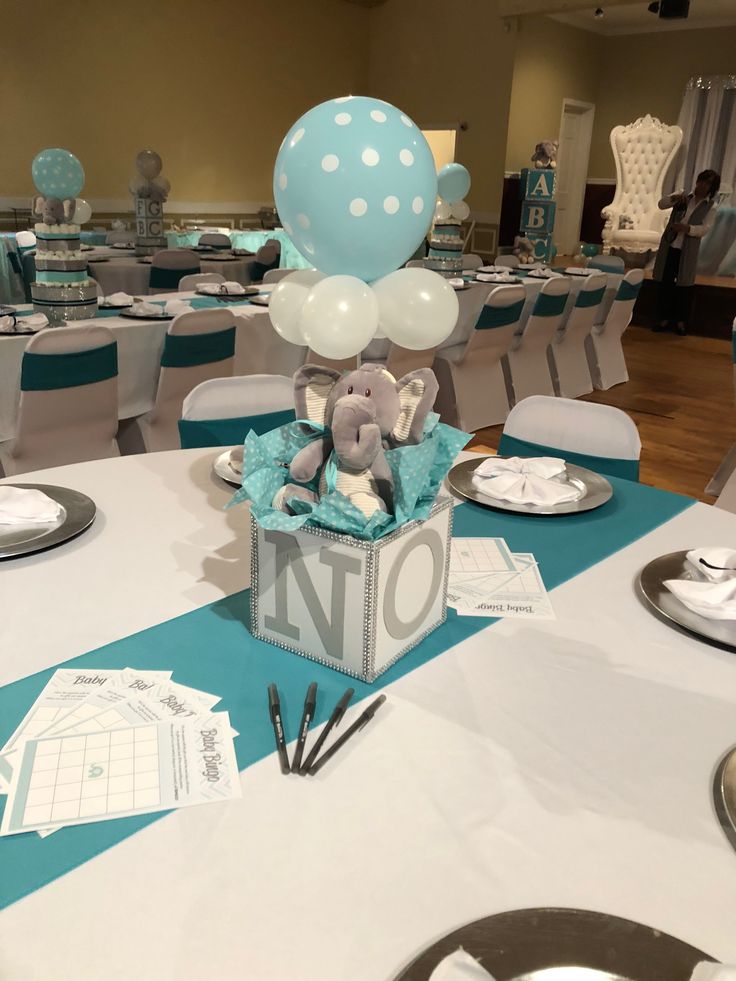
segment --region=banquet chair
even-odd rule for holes
[[[588,276],[583,283],[566,322],[559,327],[548,350],[551,374],[555,385],[555,394],[570,398],[575,398],[591,392],[593,388],[585,347],[586,339],[593,328],[597,313],[603,301],[607,285],[607,277],[601,271]]]
[[[36,234],[28,230],[23,230],[16,233],[15,237],[18,253],[22,256],[29,251],[36,248],[37,242]]]
[[[180,281],[183,276],[197,273],[201,270],[199,257],[195,252],[185,249],[163,249],[154,255],[151,264],[149,287],[149,294],[170,292],[177,289]]]
[[[516,402],[532,395],[554,395],[554,383],[548,358],[548,349],[557,331],[562,325],[570,289],[570,278],[562,276],[545,281],[535,301],[530,315],[521,334],[517,337],[508,354],[508,361]]]
[[[625,265],[623,259],[617,256],[609,255],[601,255],[590,258],[588,264],[588,268],[595,269],[605,272],[615,273],[623,275],[625,272]]]
[[[268,271],[278,269],[281,257],[281,244],[279,240],[275,239],[268,239],[256,252],[254,258],[249,265],[249,278],[251,283],[261,282]]]
[[[498,454],[504,456],[563,456],[566,462],[616,477],[638,481],[641,443],[637,428],[632,419],[620,409],[603,404],[544,396],[531,396],[517,403],[508,415],[499,443]]]
[[[483,260],[479,255],[470,253],[462,255],[462,270],[474,270],[483,265]]]
[[[198,246],[211,246],[217,249],[228,250],[232,248],[232,242],[228,235],[220,232],[208,232],[201,235],[198,241]]]
[[[505,357],[520,326],[526,294],[522,285],[498,286],[488,294],[478,291],[485,300],[471,334],[466,342],[438,352],[433,367],[439,386],[436,408],[444,421],[469,431],[503,422],[509,412],[511,389]]]
[[[359,367],[360,363],[360,356],[358,355],[343,359],[331,359],[323,356],[308,348],[304,364],[312,364],[330,368],[337,371],[352,371]]]
[[[519,267],[520,261],[518,257],[512,254],[504,254],[500,255],[497,255],[493,264],[496,266],[501,266],[515,269]]]
[[[200,272],[187,275],[182,277],[179,282],[178,287],[178,292],[184,292],[196,290],[199,285],[203,283],[211,283],[220,284],[226,282],[225,277],[218,273],[202,273]]]
[[[644,272],[640,269],[632,269],[620,282],[614,299],[604,323],[595,326],[586,339],[586,353],[594,386],[597,389],[606,390],[617,384],[625,383],[629,378],[622,346],[622,336],[631,321],[635,302],[641,287]]]
[[[203,381],[232,374],[233,367],[236,329],[233,313],[225,307],[192,311],[179,314],[171,321],[165,339],[154,406],[147,414],[121,424],[118,438],[121,450],[124,454],[179,449],[178,421],[181,417],[183,401],[190,392]]]
[[[6,476],[45,468],[120,455],[115,436],[118,426],[117,344],[110,329],[101,325],[87,323],[58,329],[44,329],[29,339],[22,360],[19,405],[15,438],[0,445],[0,463]]]
[[[123,229],[121,230],[112,230],[107,232],[105,236],[105,245],[126,244],[134,245],[136,235],[134,231],[129,229]]]
[[[396,379],[412,371],[427,367],[432,367],[437,350],[437,346],[421,350],[408,349],[387,340],[388,348],[384,357],[368,357],[360,354],[359,364],[372,363],[383,364],[387,371],[392,374]]]
[[[262,280],[263,284],[273,284],[278,282],[292,273],[298,271],[294,268],[281,268],[277,269],[272,269],[265,272]]]
[[[181,445],[183,449],[212,446],[225,446],[242,444],[247,434],[251,429],[260,435],[295,420],[293,380],[285,376],[260,374],[210,379],[199,384],[184,399],[181,418],[178,423]]]

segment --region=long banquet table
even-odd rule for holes
[[[556,519],[513,518],[468,504],[455,508],[455,535],[504,535],[513,550],[535,552],[558,619],[542,622],[448,617],[448,621],[371,688],[252,638],[247,630],[249,544],[247,508],[222,509],[232,493],[210,472],[216,449],[169,452],[94,462],[35,473],[33,480],[70,486],[93,496],[100,514],[88,533],[52,551],[3,565],[0,741],[6,739],[55,666],[81,655],[77,668],[138,667],[173,669],[176,680],[221,694],[236,728],[242,795],[238,801],[175,811],[150,822],[131,818],[83,828],[0,839],[0,978],[66,981],[197,981],[203,976],[264,981],[389,981],[424,947],[466,922],[515,907],[564,906],[600,910],[662,929],[724,961],[736,961],[736,856],[716,820],[709,795],[715,762],[736,740],[735,657],[671,629],[645,611],[632,588],[637,571],[654,556],[695,545],[723,543],[736,534],[736,519],[727,512],[625,481],[614,481],[614,499],[598,511]],[[273,749],[265,685],[278,683],[289,735],[296,730],[304,689],[319,680],[318,722],[349,682],[362,700],[381,686],[389,698],[375,722],[315,778],[282,777]]]

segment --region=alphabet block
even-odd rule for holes
[[[534,247],[534,259],[541,262],[549,263],[557,253],[557,251],[553,243],[551,235],[536,236],[530,235],[528,236]]]
[[[554,198],[556,187],[556,170],[542,170],[523,168],[520,174],[520,186],[522,199],[529,200],[550,200]]]
[[[309,527],[287,532],[263,529],[252,519],[251,622],[254,636],[370,682],[421,641],[446,619],[446,598],[452,526],[452,501],[439,497],[426,521],[409,523],[377,541],[365,541]]]
[[[556,203],[551,201],[527,201],[522,202],[521,225],[522,234],[530,237],[550,234],[554,227]]]

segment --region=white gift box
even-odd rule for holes
[[[377,541],[366,541],[320,529],[306,528],[288,532],[265,529],[252,520],[251,627],[254,636],[369,682],[386,670],[445,620],[453,506],[450,498],[438,498],[426,520],[410,522]]]

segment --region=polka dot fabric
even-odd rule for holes
[[[370,282],[400,267],[416,250],[431,224],[438,183],[433,158],[427,141],[412,120],[389,103],[367,97],[353,96],[328,101],[310,110],[296,122],[282,142],[274,172],[274,198],[283,224],[298,250],[321,271],[329,275],[348,274]]]

